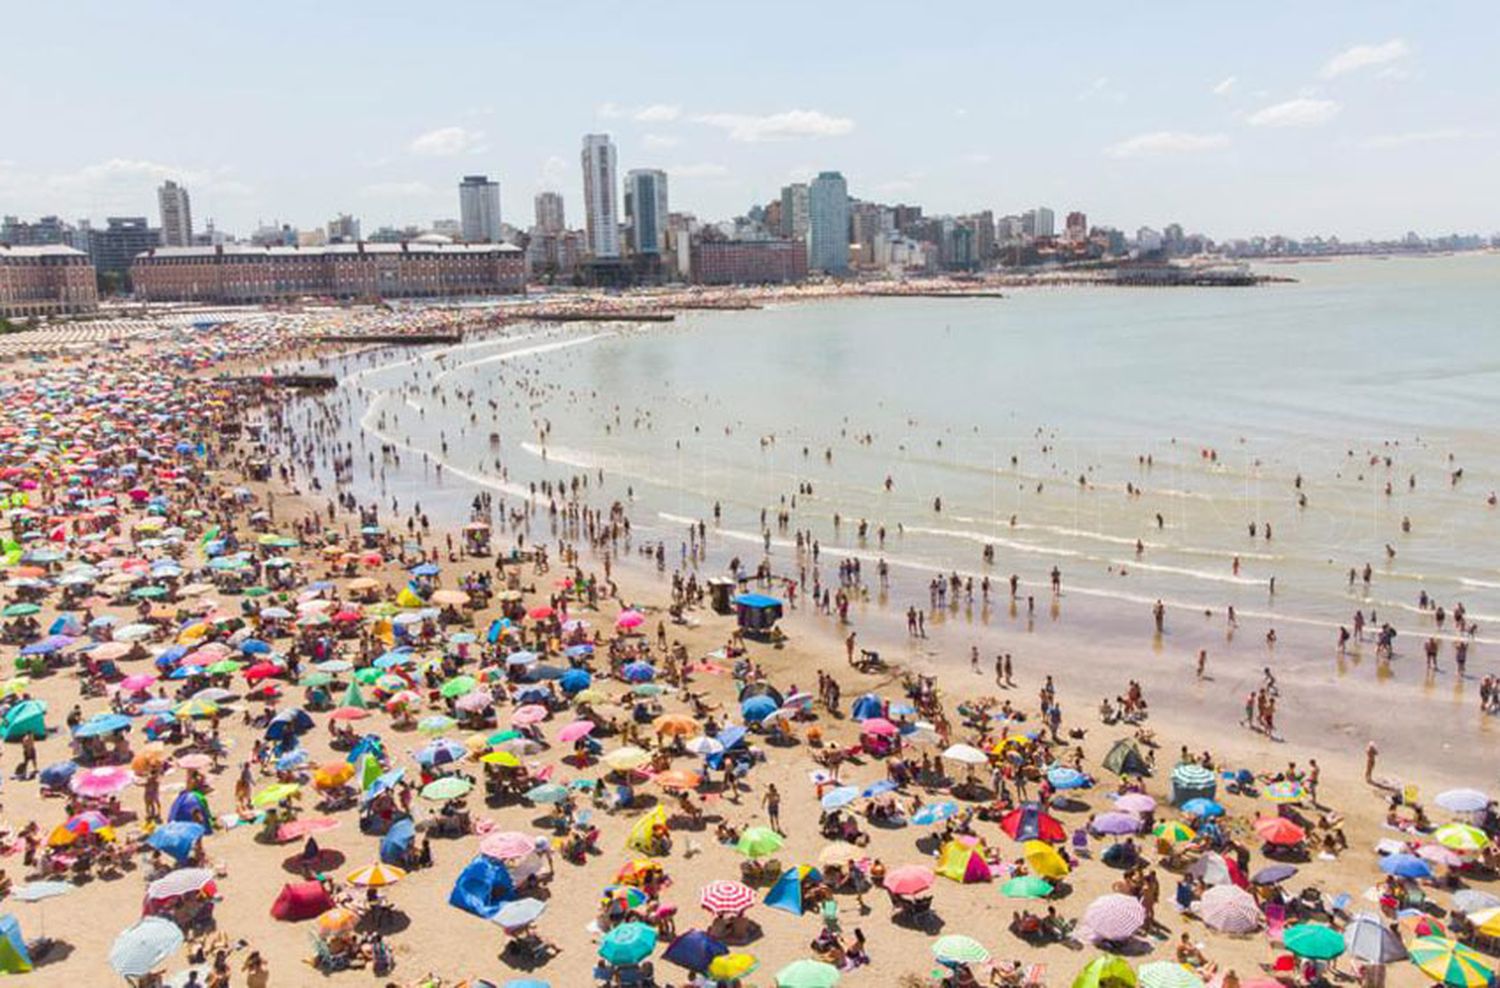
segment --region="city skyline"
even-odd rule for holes
[[[1041,201],[1128,229],[1176,220],[1219,239],[1273,233],[1360,238],[1500,229],[1500,210],[1486,180],[1500,162],[1495,120],[1500,97],[1486,79],[1484,34],[1461,29],[1477,4],[1433,10],[1344,4],[1223,10],[1208,25],[1172,3],[1128,15],[1101,5],[1054,13],[963,4],[926,12],[920,37],[902,33],[894,5],[827,6],[790,22],[776,3],[694,17],[695,8],[666,3],[650,37],[624,17],[556,19],[554,11],[454,3],[453,18],[403,19],[393,7],[281,7],[280,17],[174,9],[172,18],[86,2],[63,11],[33,5],[11,13],[16,36],[38,39],[14,52],[0,71],[0,111],[18,136],[0,156],[0,212],[77,218],[154,214],[153,190],[169,178],[192,189],[195,220],[244,233],[274,216],[307,228],[340,211],[364,217],[369,227],[421,223],[454,215],[453,184],[461,174],[486,173],[501,182],[503,215],[527,216],[535,193],[554,188],[581,205],[575,150],[582,132],[610,132],[619,150],[618,170],[661,169],[671,178],[675,208],[712,220],[729,217],[827,169],[844,173],[854,198],[922,202],[931,213],[1012,212]],[[155,65],[130,55],[163,31],[183,50],[209,51],[228,66],[274,55],[279,71],[245,87],[236,69],[205,71],[200,60]],[[492,86],[489,62],[464,56],[502,38],[515,79],[542,74],[560,29],[574,72],[549,74],[546,100],[513,86]],[[381,65],[435,52],[442,65],[419,75],[360,73],[351,92],[347,65],[327,58],[326,39],[342,32],[363,61]],[[107,79],[129,82],[131,97],[113,113],[99,114],[96,99]],[[663,52],[650,73],[624,71],[642,45]],[[765,30],[797,25],[797,44],[767,45]]]

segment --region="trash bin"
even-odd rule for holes
[[[726,578],[713,578],[707,581],[709,590],[712,609],[717,613],[727,615],[733,612],[731,601],[735,591],[736,585],[734,580]]]

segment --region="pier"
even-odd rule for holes
[[[332,375],[320,374],[268,374],[262,375],[227,377],[219,378],[223,383],[240,386],[273,387],[308,390],[331,390],[338,386],[338,378]]]
[[[381,334],[324,334],[317,338],[319,342],[330,343],[351,343],[413,345],[448,344],[457,344],[463,341],[463,333],[448,333],[404,334],[399,333]]]
[[[558,322],[642,322],[664,323],[674,321],[676,317],[672,312],[549,312],[544,311],[516,315],[517,321]]]
[[[1006,297],[1003,293],[996,291],[919,291],[877,290],[873,291],[858,293],[863,296],[887,298],[961,298],[984,299],[1001,299]]]

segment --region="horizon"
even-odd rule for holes
[[[16,48],[1,71],[0,106],[15,138],[0,156],[0,213],[76,219],[156,215],[156,187],[169,178],[189,188],[195,223],[246,236],[262,221],[312,228],[348,212],[369,231],[457,217],[460,177],[483,173],[500,184],[502,218],[522,230],[532,225],[535,192],[560,191],[571,229],[583,225],[578,152],[584,133],[609,132],[618,148],[620,172],[657,167],[668,173],[672,209],[712,223],[733,217],[826,169],[842,171],[857,199],[920,205],[926,214],[1021,213],[1040,204],[1128,232],[1175,222],[1219,241],[1276,235],[1365,241],[1500,231],[1500,211],[1486,181],[1500,163],[1500,140],[1487,124],[1500,110],[1500,92],[1484,78],[1485,45],[1464,27],[1477,4],[1437,11],[1344,4],[1220,13],[1203,25],[1178,3],[1123,15],[1115,8],[1004,11],[969,3],[923,13],[924,32],[914,37],[889,3],[804,10],[776,1],[747,12],[664,3],[622,17],[604,4],[577,3],[576,16],[464,2],[413,19],[389,4],[202,11],[152,2],[127,9],[91,3],[13,12],[14,37],[37,42]]]

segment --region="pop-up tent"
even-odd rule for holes
[[[278,920],[289,921],[296,921],[314,918],[334,907],[334,902],[321,884],[317,880],[298,883],[289,883],[285,885],[271,907],[271,915]]]
[[[1103,760],[1104,767],[1118,775],[1133,775],[1142,776],[1150,774],[1150,767],[1134,742],[1128,739],[1119,739],[1111,748]]]
[[[1060,821],[1043,811],[1039,803],[1028,802],[1004,816],[1000,822],[1001,829],[1011,837],[1017,841],[1040,840],[1056,844],[1067,840],[1067,833]]]
[[[958,838],[949,841],[943,846],[935,873],[957,882],[968,883],[990,881],[994,874],[983,856],[983,842],[972,839],[965,841]]]
[[[476,856],[462,871],[455,882],[448,900],[450,905],[486,919],[492,918],[499,910],[501,905],[514,895],[514,883],[507,868],[501,863],[482,854]]]
[[[0,972],[10,974],[32,972],[33,966],[18,920],[11,914],[0,916]]]
[[[414,823],[410,817],[402,817],[391,824],[390,828],[380,841],[380,858],[382,862],[406,867],[415,835]]]
[[[804,890],[807,884],[821,882],[823,876],[819,870],[810,866],[796,866],[786,870],[768,892],[764,901],[766,905],[800,916],[804,911]]]
[[[200,824],[207,832],[213,830],[213,820],[205,796],[199,790],[185,790],[177,796],[169,810],[167,817],[168,822],[187,822]]]

